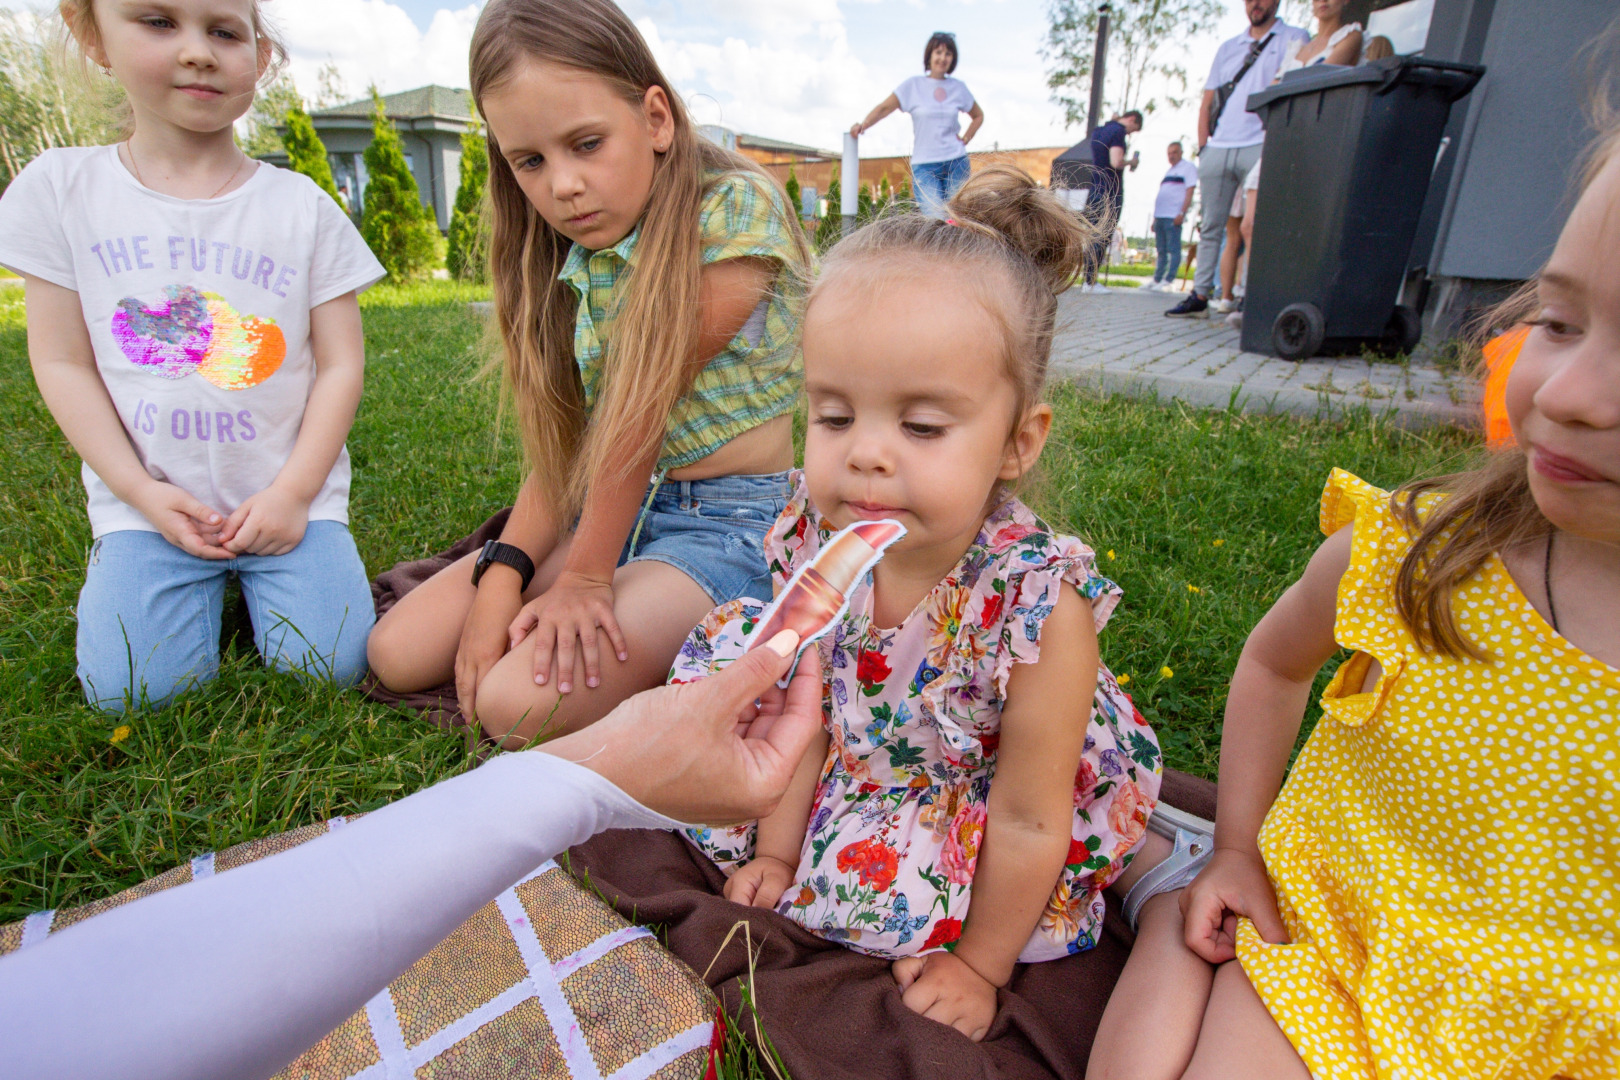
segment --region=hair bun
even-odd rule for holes
[[[1075,214],[1051,191],[1039,185],[1027,172],[1011,164],[995,163],[971,175],[948,204],[951,215],[960,223],[983,227],[1028,258],[1046,280],[1055,295],[1066,290],[1082,270],[1087,253],[1099,232],[1099,227]]]

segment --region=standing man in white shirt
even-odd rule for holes
[[[1259,117],[1247,111],[1248,95],[1272,84],[1289,50],[1309,40],[1310,34],[1277,18],[1278,0],[1243,0],[1250,28],[1219,46],[1205,87],[1198,122],[1199,154],[1198,175],[1204,209],[1199,258],[1192,293],[1165,314],[1172,317],[1204,315],[1214,290],[1219,262],[1217,255],[1226,229],[1227,210],[1249,170],[1261,156],[1265,130]]]
[[[1156,197],[1154,208],[1154,231],[1157,256],[1154,278],[1148,288],[1158,291],[1170,291],[1180,267],[1182,227],[1198,183],[1198,169],[1183,158],[1183,144],[1177,141],[1169,144],[1167,151],[1169,166]]]

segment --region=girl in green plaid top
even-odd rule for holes
[[[369,663],[386,688],[407,694],[454,680],[462,711],[512,747],[592,723],[629,694],[661,683],[687,632],[714,606],[744,595],[769,596],[763,536],[785,505],[792,459],[791,414],[800,389],[799,306],[810,257],[797,216],[776,183],[753,163],[700,137],[637,30],[610,0],[493,0],[482,12],[472,45],[471,79],[490,149],[491,257],[495,322],[530,468],[498,541],[458,561],[412,592],[380,620],[368,643]]]

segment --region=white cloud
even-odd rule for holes
[[[424,32],[404,9],[386,0],[276,0],[266,9],[284,33],[291,57],[290,71],[303,92],[310,95],[315,90],[317,69],[329,60],[337,65],[351,94],[359,97],[372,82],[387,93],[432,83],[460,87],[467,86],[467,54],[480,3],[457,9],[439,8]]]

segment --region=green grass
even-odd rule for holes
[[[73,609],[90,541],[76,459],[40,401],[28,371],[20,289],[0,292],[0,424],[14,433],[0,457],[0,701],[0,791],[0,921],[102,897],[191,856],[330,816],[368,810],[468,766],[461,738],[348,693],[308,686],[260,668],[238,617],[220,679],[171,710],[135,716],[128,736],[114,743],[117,724],[84,708],[74,676]],[[1103,655],[1156,727],[1170,765],[1206,776],[1214,774],[1226,679],[1249,629],[1303,565],[1318,541],[1315,505],[1328,469],[1338,464],[1384,486],[1454,465],[1475,445],[1475,436],[1456,432],[1404,433],[1365,415],[1329,423],[1106,399],[1064,387],[1054,391],[1057,424],[1031,501],[1056,525],[1085,537],[1126,596],[1102,640]],[[494,398],[488,383],[475,382],[482,324],[464,302],[484,294],[465,286],[437,283],[365,294],[369,383],[350,443],[355,476],[351,515],[361,554],[372,571],[444,548],[510,499],[520,478],[512,427],[493,435]]]

